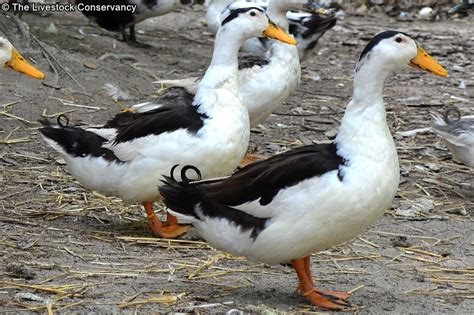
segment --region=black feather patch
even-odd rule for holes
[[[48,120],[40,120],[40,123],[44,126],[38,130],[46,137],[53,140],[57,143],[70,155],[77,157],[86,157],[90,156],[95,157],[101,157],[108,161],[122,163],[111,150],[102,147],[103,143],[108,141],[108,140],[92,132],[73,126],[62,125],[58,118],[60,125],[53,127]]]
[[[326,31],[332,28],[336,25],[337,19],[335,16],[331,15],[325,16],[315,13],[309,16],[305,16],[300,18],[296,20],[289,20],[289,32],[296,37],[306,39],[315,35],[319,35],[318,38],[322,36]]]
[[[246,54],[239,57],[238,61],[239,65],[239,70],[244,69],[251,68],[255,66],[261,66],[259,67],[265,66],[269,64],[269,60],[263,56],[258,55]]]
[[[203,127],[205,119],[209,117],[205,114],[199,112],[199,106],[193,105],[194,95],[188,92],[183,88],[173,88],[168,90],[154,102],[164,105],[156,109],[141,113],[126,112],[118,114],[103,127],[108,128],[116,128],[118,133],[113,143],[118,143],[125,142],[150,135],[158,135],[167,132],[172,132],[181,129],[185,129],[192,133],[196,133]]]
[[[108,30],[117,32],[121,31],[127,27],[131,25],[135,24],[135,17],[141,13],[139,12],[135,11],[135,14],[129,11],[81,11],[85,16],[95,21],[101,27]],[[130,0],[104,0],[99,2],[100,4],[109,5],[126,5],[131,4]],[[93,0],[75,0],[76,4],[93,5],[97,5],[99,1]],[[146,0],[148,6],[148,2],[156,2],[152,1]],[[138,5],[137,8],[138,11]]]
[[[255,240],[258,236],[266,227],[267,218],[258,218],[237,209],[221,204],[217,202],[205,200],[200,203],[199,207],[202,211],[204,215],[213,218],[220,218],[225,219],[233,223],[238,226],[244,231],[251,231],[251,237]]]
[[[362,52],[359,58],[359,61],[365,57],[378,43],[384,39],[390,38],[397,35],[398,34],[402,34],[408,37],[411,37],[405,33],[398,31],[389,30],[380,33],[374,36],[369,42]]]
[[[195,217],[197,219],[202,219],[201,215],[212,218],[221,218],[233,223],[244,231],[251,231],[251,237],[255,240],[260,232],[264,230],[267,219],[255,217],[237,209],[225,205],[206,198],[205,190],[201,190],[199,183],[194,183],[187,181],[177,182],[173,176],[166,176],[162,186],[158,188],[165,204],[169,209],[182,214]],[[198,209],[202,213],[197,213]],[[176,168],[174,167],[171,173]]]
[[[270,204],[275,196],[283,189],[293,186],[305,180],[336,170],[339,180],[343,182],[343,173],[340,168],[347,162],[337,154],[337,144],[331,144],[317,144],[301,147],[272,157],[266,160],[249,165],[238,171],[233,175],[225,179],[213,180],[198,182],[178,182],[172,177],[166,177],[164,185],[159,188],[161,194],[167,207],[179,213],[193,216],[199,219],[199,214],[195,211],[200,210],[205,216],[224,218],[240,226],[246,230],[252,229],[252,238],[256,238],[260,232],[264,230],[268,218],[258,218],[235,208],[241,205],[256,200],[263,206]]]
[[[293,186],[307,179],[313,178],[335,170],[339,170],[346,162],[342,157],[337,154],[337,145],[333,143],[329,144],[316,144],[300,147],[284,153],[276,155],[266,160],[252,164],[238,171],[230,177],[215,183],[210,183],[205,186],[206,193],[209,199],[232,206],[236,206],[259,199],[260,204],[264,206],[270,203],[280,190]],[[342,171],[338,175],[340,180],[343,180]]]
[[[306,45],[302,48],[306,51],[312,50],[316,45],[319,39],[324,35],[326,31],[332,28],[336,25],[337,19],[334,15],[325,16],[315,13],[308,16],[302,17],[296,20],[290,20],[289,30],[290,34],[294,35],[296,40],[303,45]]]
[[[249,12],[247,11],[253,10],[257,10],[264,13],[265,11],[257,7],[246,7],[244,8],[239,8],[231,10],[230,11],[229,15],[222,21],[221,26],[223,26],[239,16],[242,13]]]

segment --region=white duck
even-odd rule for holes
[[[433,131],[444,140],[448,148],[451,152],[454,158],[460,162],[471,167],[474,167],[474,116],[464,116],[463,118],[457,108],[449,108],[442,116],[438,114],[433,115],[431,126]]]
[[[289,22],[289,31],[295,38],[297,42],[297,50],[301,61],[305,60],[318,42],[319,38],[323,36],[325,32],[335,26],[337,20],[335,16],[322,9],[318,4],[308,0],[300,2],[301,6],[291,6],[290,1],[275,0],[273,6],[278,8],[287,18]],[[234,2],[234,0],[206,0],[207,9],[206,18],[209,31],[214,33],[217,31],[222,15],[230,4],[237,6],[257,5],[265,9],[270,6],[271,0],[238,0]],[[254,38],[246,41],[240,50],[256,54],[264,54],[270,47],[271,42],[263,38]]]
[[[83,129],[58,120],[58,125],[52,125],[47,121],[43,122],[45,126],[39,130],[46,142],[63,156],[71,174],[88,189],[100,191],[105,194],[119,197],[128,203],[143,203],[153,232],[163,237],[175,237],[185,232],[186,228],[178,226],[174,217],[168,216],[169,226],[163,226],[153,212],[152,201],[158,200],[160,196],[156,188],[162,174],[167,174],[174,164],[196,164],[205,178],[228,175],[238,166],[247,149],[250,131],[247,110],[241,99],[237,80],[238,66],[237,54],[240,47],[245,40],[254,36],[263,35],[289,42],[294,40],[271,22],[261,8],[252,7],[244,11],[233,12],[224,20],[216,38],[212,61],[199,85],[196,96],[185,95],[176,98],[174,106],[163,106],[145,113],[121,113],[102,127]]]
[[[348,241],[361,233],[377,220],[391,204],[399,183],[399,165],[395,145],[387,124],[383,96],[384,81],[393,72],[413,65],[441,76],[447,76],[446,70],[438,64],[408,35],[395,31],[387,31],[376,35],[362,52],[356,68],[353,96],[348,105],[335,141],[330,144],[317,144],[301,147],[248,166],[225,179],[193,182],[174,180],[173,173],[159,189],[165,203],[174,214],[187,217],[210,244],[238,256],[243,256],[250,260],[271,264],[291,262],[299,278],[299,291],[314,305],[329,309],[338,310],[348,305],[349,293],[318,290],[314,288],[310,270],[310,255],[314,253]]]
[[[272,41],[266,54],[259,56],[245,56],[240,59],[239,83],[243,101],[247,106],[250,119],[250,126],[254,127],[261,123],[293,93],[299,85],[301,73],[301,68],[297,50],[295,46],[284,43]],[[289,24],[286,14],[288,10],[302,7],[306,0],[294,0],[282,1],[276,0],[269,3],[267,14],[281,28],[288,32]],[[200,78],[190,78],[182,80],[163,80],[158,82],[171,86],[184,88],[194,94]],[[228,6],[220,20],[228,16],[230,11],[246,10],[246,7],[253,5],[243,2],[234,2]],[[154,102],[140,104],[132,107],[131,111],[143,112],[155,107]]]
[[[21,73],[23,73],[31,77],[38,79],[44,79],[44,74],[26,61],[6,38],[0,36],[0,65],[5,68],[9,68]]]

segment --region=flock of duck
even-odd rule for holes
[[[65,159],[70,173],[86,188],[121,198],[125,203],[143,203],[153,233],[161,237],[174,238],[186,232],[187,227],[177,224],[182,219],[193,223],[202,237],[214,247],[251,260],[270,264],[291,263],[299,279],[299,292],[314,305],[337,311],[348,306],[349,293],[315,289],[311,275],[309,255],[355,238],[377,220],[391,204],[399,184],[399,166],[396,148],[387,123],[383,97],[384,82],[391,73],[411,67],[445,77],[448,73],[410,35],[397,31],[384,31],[374,36],[359,56],[355,71],[353,95],[347,106],[336,137],[332,143],[307,145],[261,160],[257,160],[236,170],[245,158],[252,127],[261,123],[297,89],[302,69],[300,63],[322,35],[335,24],[335,18],[305,0],[271,1],[263,6],[249,1],[209,0],[207,16],[209,28],[217,33],[211,62],[202,78],[178,80],[155,101],[139,104],[117,115],[100,127],[86,128],[70,125],[68,119],[60,116],[56,124],[44,119],[39,130],[45,141]],[[465,148],[454,157],[473,167],[473,148],[474,118],[452,118],[434,117],[434,129],[451,145]],[[6,39],[0,40],[0,62],[5,66],[39,79],[45,76],[25,61]],[[162,200],[168,208],[167,222],[160,222],[153,210],[153,202]],[[134,25],[123,23],[117,29],[121,31]],[[132,27],[128,40],[136,40]],[[239,50],[253,53],[239,57]]]

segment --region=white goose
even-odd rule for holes
[[[460,162],[471,167],[474,167],[474,116],[467,116],[461,117],[461,114],[457,108],[449,108],[442,116],[438,114],[433,115],[431,126],[433,131],[444,140],[448,148],[451,152],[454,158]],[[454,118],[450,117],[453,113]]]
[[[43,121],[45,127],[39,129],[46,142],[64,157],[71,174],[83,184],[86,188],[119,197],[128,203],[143,203],[153,232],[163,237],[175,237],[185,232],[186,228],[178,226],[174,217],[168,216],[169,226],[163,226],[153,212],[152,201],[158,200],[160,196],[156,188],[162,174],[167,174],[174,164],[196,164],[205,178],[228,175],[238,166],[247,149],[250,133],[247,108],[242,103],[237,80],[238,64],[237,57],[239,48],[246,39],[259,35],[263,35],[289,42],[294,41],[290,36],[270,22],[265,12],[259,8],[253,7],[243,11],[233,12],[224,20],[216,38],[212,61],[199,85],[196,96],[185,94],[175,98],[172,106],[163,106],[145,113],[121,113],[102,127],[83,129],[58,120],[58,125],[52,125],[47,121]]]
[[[0,65],[4,68],[9,68],[21,73],[23,73],[31,77],[38,79],[44,79],[44,74],[26,61],[6,38],[0,36]]]
[[[310,254],[346,242],[361,233],[377,220],[391,204],[399,183],[399,166],[395,145],[387,124],[383,98],[384,81],[394,71],[404,69],[410,64],[441,76],[447,76],[446,70],[438,64],[408,35],[395,31],[386,31],[375,36],[363,51],[356,67],[353,96],[348,105],[337,136],[333,143],[304,146],[245,167],[228,178],[198,182],[176,181],[172,174],[160,188],[165,203],[174,214],[187,217],[210,244],[238,256],[243,256],[250,260],[273,264],[291,262],[299,278],[299,291],[313,304],[324,308],[338,310],[348,305],[349,293],[318,290],[314,288],[310,270]]]

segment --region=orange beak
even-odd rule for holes
[[[279,41],[288,44],[292,45],[296,45],[296,41],[293,37],[288,34],[274,23],[270,21],[267,27],[263,32],[263,36],[265,36]]]
[[[31,77],[38,79],[42,79],[45,77],[44,73],[40,71],[33,66],[29,63],[14,49],[13,48],[11,56],[11,60],[6,63],[6,66],[18,72],[23,73]]]
[[[413,67],[419,68],[434,74],[436,75],[445,77],[448,76],[448,72],[445,68],[438,64],[438,62],[427,53],[422,48],[418,46],[418,49],[417,56],[411,60],[410,65],[415,66]]]

